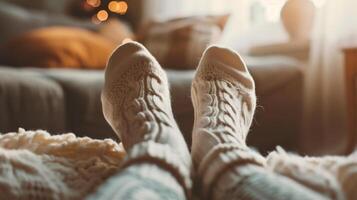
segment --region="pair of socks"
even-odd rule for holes
[[[192,85],[191,95],[194,108],[194,125],[192,135],[192,148],[191,155],[172,113],[169,88],[166,74],[154,57],[141,44],[134,42],[129,42],[118,47],[111,56],[105,74],[105,84],[102,93],[102,103],[104,116],[121,140],[127,152],[127,156],[122,166],[122,171],[101,188],[94,198],[98,199],[186,199],[192,197],[193,179],[197,188],[197,192],[202,199],[329,199],[290,179],[272,172],[265,168],[266,159],[248,148],[246,144],[246,139],[253,117],[256,105],[255,85],[254,81],[241,57],[235,52],[229,49],[216,46],[211,46],[204,52],[196,72]],[[336,193],[331,192],[330,197],[336,197]]]
[[[129,166],[134,163],[141,162],[145,163],[150,162],[161,166],[172,173],[188,194],[192,188],[191,173],[191,157],[183,137],[174,119],[171,107],[169,88],[166,74],[154,57],[140,43],[130,42],[117,48],[109,60],[105,75],[105,84],[102,94],[103,114],[121,140],[128,153],[128,158],[124,165]],[[198,67],[192,86],[192,99],[195,110],[195,120],[193,133],[192,152],[193,168],[203,173],[214,174],[221,170],[222,165],[216,169],[212,168],[206,172],[211,159],[223,152],[232,149],[247,149],[245,141],[254,113],[256,102],[254,82],[245,65],[239,55],[228,49],[212,46],[205,51]],[[247,156],[248,162],[259,162],[255,157]],[[205,180],[205,185],[209,182],[213,180]]]

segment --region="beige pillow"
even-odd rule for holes
[[[143,26],[140,30],[137,36],[138,40],[146,46],[164,68],[183,69],[195,69],[197,66],[201,56],[206,47],[215,42],[220,38],[222,30],[229,16],[225,15],[223,16],[214,16],[194,17],[180,18],[164,22],[152,22]]]

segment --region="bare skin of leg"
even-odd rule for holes
[[[140,43],[130,42],[119,47],[110,58],[105,75],[105,83],[102,95],[103,112],[106,119],[120,138],[128,154],[124,162],[122,171],[103,185],[92,198],[96,199],[185,199],[190,196],[192,182],[190,178],[191,160],[187,146],[181,133],[174,119],[171,108],[169,89],[166,74],[150,53]]]
[[[248,148],[245,141],[252,121],[256,105],[255,84],[244,62],[238,54],[228,49],[214,46],[207,49],[202,57],[194,80],[192,84],[192,99],[195,111],[195,120],[193,133],[192,150],[192,158],[199,182],[202,199],[249,199],[253,200],[268,199],[302,199],[306,200],[311,199],[315,200],[320,199],[331,199],[298,183],[293,180],[268,170],[265,166],[267,161],[261,156]]]

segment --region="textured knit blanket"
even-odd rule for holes
[[[73,133],[52,136],[44,131],[26,131],[20,128],[18,133],[8,133],[0,136],[0,199],[83,199],[94,191],[108,178],[119,172],[119,166],[125,155],[123,147],[111,139],[99,140],[91,139],[86,137],[82,138],[76,137]],[[287,153],[279,148],[267,156],[266,169],[287,177],[317,192],[334,197],[333,199],[345,199],[352,200],[357,199],[357,152],[347,157],[330,156],[317,158],[313,157],[303,157]]]
[[[101,140],[90,139],[86,137],[82,138],[76,137],[73,133],[52,136],[48,133],[44,131],[26,131],[20,128],[18,133],[8,133],[0,136],[0,199],[82,199],[91,193],[109,177],[117,173],[121,161],[125,154],[123,148],[114,141],[109,139]]]
[[[357,151],[348,156],[335,156],[313,157],[303,157],[289,153],[286,153],[282,148],[277,148],[277,150],[269,154],[267,158],[267,168],[277,173],[287,177],[305,186],[313,191],[318,192],[326,196],[332,197],[332,199],[338,199],[357,200]]]

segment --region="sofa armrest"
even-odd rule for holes
[[[256,46],[251,47],[248,53],[252,56],[266,56],[279,55],[297,58],[297,59],[302,60],[307,60],[309,56],[310,46],[310,42],[308,41],[289,41],[291,42],[272,44]]]

